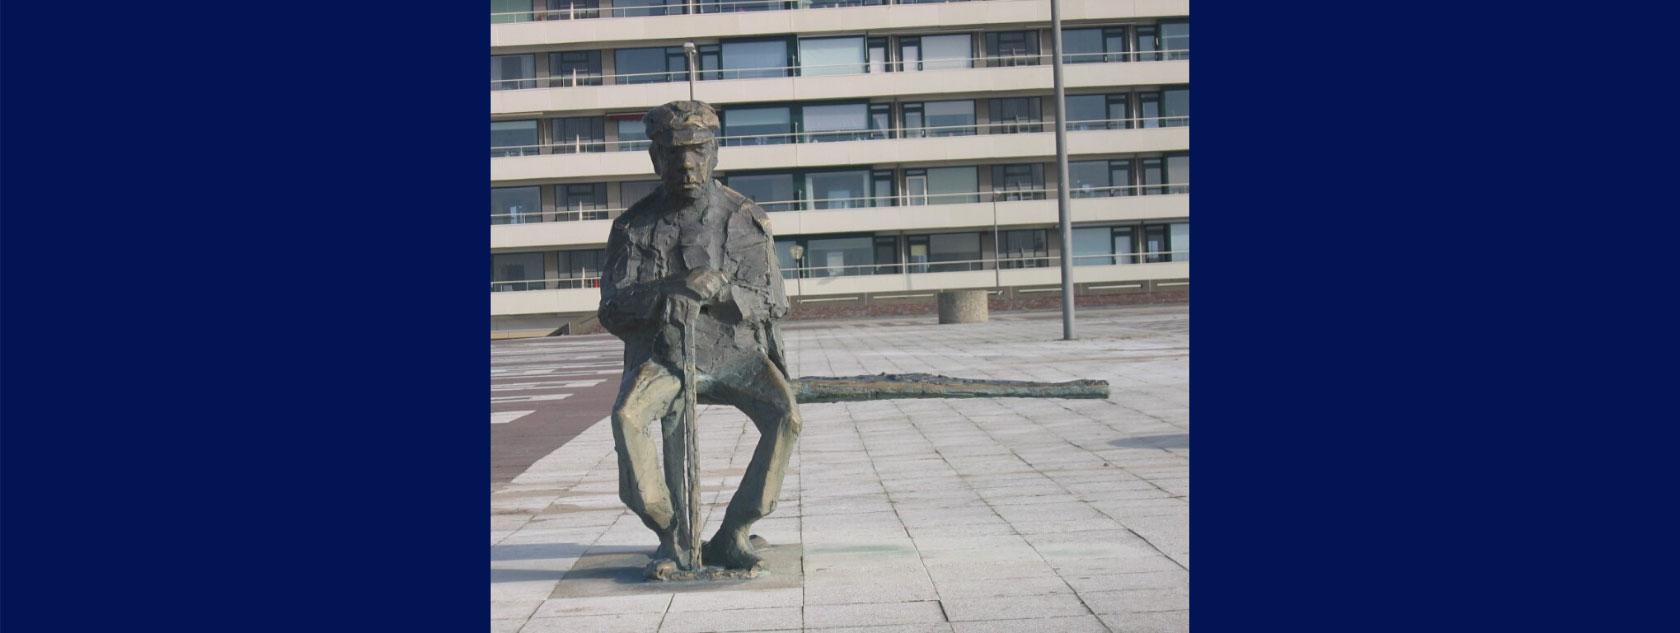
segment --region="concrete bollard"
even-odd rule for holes
[[[983,323],[989,320],[988,294],[987,290],[949,290],[938,292],[938,315],[940,324],[967,323]]]

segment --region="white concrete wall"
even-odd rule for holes
[[[706,81],[696,82],[695,97],[713,104],[832,99],[855,99],[896,96],[903,100],[950,94],[976,94],[1053,89],[1053,71],[1049,65],[990,68],[977,68],[829,76]],[[546,113],[645,110],[670,101],[688,99],[687,82],[666,83],[562,87],[490,91],[491,113],[499,118]],[[1069,89],[1180,84],[1189,83],[1189,64],[1188,60],[1066,65],[1064,79]]]
[[[990,227],[993,223],[994,203],[982,203],[777,212],[769,214],[775,236],[861,232],[935,231]],[[499,251],[546,249],[600,248],[606,243],[610,220],[492,226],[492,250]],[[1077,198],[1072,200],[1073,220],[1078,223],[1179,219],[1189,218],[1189,194],[1099,198]],[[1059,221],[1054,197],[1046,200],[999,202],[995,204],[997,225],[1005,228],[1027,225],[1049,225]]]
[[[495,24],[490,26],[492,53],[502,54],[558,48],[607,47],[629,42],[714,38],[722,32],[734,37],[791,33],[814,34],[906,29],[1049,23],[1049,3],[1042,0],[994,0],[985,2],[867,7],[666,16],[629,17]],[[1189,0],[1063,0],[1063,17],[1066,22],[1189,15]]]
[[[792,169],[834,166],[948,162],[956,156],[969,163],[1032,158],[1045,158],[1055,156],[1054,132],[1029,134],[988,134],[965,136],[729,147],[720,148],[718,170]],[[613,152],[491,158],[492,182],[549,179],[652,179],[654,174],[648,153],[640,151]],[[1189,150],[1189,127],[1075,131],[1068,134],[1070,155],[1120,154],[1125,153],[1179,151]]]

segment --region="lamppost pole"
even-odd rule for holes
[[[1063,37],[1060,4],[1060,0],[1049,0],[1051,7],[1052,31],[1052,57],[1056,128],[1055,132],[1058,182],[1057,190],[1059,219],[1062,315],[1063,323],[1063,340],[1075,339],[1074,318],[1074,286],[1072,274],[1072,238],[1069,166],[1066,133],[1066,101],[1063,74]]]
[[[689,101],[695,100],[695,82],[697,79],[698,70],[696,45],[692,41],[685,42],[683,46],[688,66],[688,75]]]

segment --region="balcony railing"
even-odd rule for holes
[[[864,276],[925,274],[930,273],[1050,268],[1059,266],[1060,256],[1032,255],[1005,256],[998,252],[992,259],[936,260],[832,266],[800,266],[780,269],[785,280]],[[1189,249],[1168,251],[1151,251],[1128,253],[1075,254],[1071,259],[1075,267],[1116,266],[1189,261]],[[590,271],[578,276],[540,279],[490,282],[491,292],[599,288],[601,283],[600,271]]]
[[[1050,63],[1051,53],[988,55],[979,57],[926,59],[909,61],[875,62],[862,61],[837,64],[814,64],[723,69],[700,69],[698,80],[703,81],[811,76],[838,76],[891,73],[907,73],[966,69],[1045,65]],[[491,90],[512,90],[551,87],[623,85],[687,81],[689,73],[684,69],[652,72],[605,74],[592,72],[563,74],[559,76],[511,78],[491,81]],[[1063,56],[1064,62],[1071,64],[1189,60],[1189,49],[1100,53],[1070,53]]]
[[[777,201],[755,201],[768,212],[873,208],[880,207],[916,206],[1051,199],[1058,193],[1056,188],[996,188],[988,192],[931,193],[860,197],[832,197]],[[627,208],[567,210],[545,212],[491,213],[492,225],[615,219],[625,211]],[[1113,186],[1077,186],[1070,190],[1070,198],[1124,197],[1150,195],[1188,194],[1189,183],[1151,183]]]
[[[582,8],[569,6],[561,9],[490,13],[490,24],[586,19],[663,16],[724,13],[877,6],[897,4],[937,4],[951,2],[986,1],[982,0],[702,0],[697,3],[657,6],[636,6],[601,8]]]
[[[933,138],[987,134],[1009,134],[1042,133],[1053,128],[1053,121],[1020,119],[1008,121],[965,125],[905,127],[876,130],[826,130],[750,135],[716,136],[720,146],[729,147],[874,140]],[[646,150],[651,142],[643,139],[620,141],[585,140],[578,138],[570,142],[542,145],[491,147],[491,158],[505,157]],[[1085,131],[1188,126],[1188,116],[1140,117],[1120,119],[1096,119],[1067,121],[1066,127],[1069,132]]]
[[[1030,268],[1047,268],[1059,266],[1060,256],[1034,255],[1005,256],[998,252],[992,259],[945,260],[937,259],[883,264],[879,263],[835,266],[807,266],[781,269],[784,279],[817,279],[835,277],[864,276],[1023,269]],[[1132,253],[1075,254],[1071,258],[1075,267],[1082,267],[1103,265],[1130,265],[1144,263],[1189,262],[1189,250],[1173,251],[1151,251]]]

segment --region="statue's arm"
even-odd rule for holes
[[[610,232],[603,269],[598,317],[602,325],[610,332],[621,337],[645,328],[657,320],[659,307],[666,292],[664,284],[657,282],[635,282],[630,273],[632,250],[625,227],[620,223],[615,223]]]
[[[754,219],[754,229],[763,237],[762,248],[742,252],[742,258],[751,261],[741,261],[737,267],[738,276],[730,281],[728,294],[745,319],[761,322],[779,320],[789,313],[789,304],[785,291],[774,242],[766,220],[762,223]],[[762,210],[753,214],[758,218],[764,218]]]

